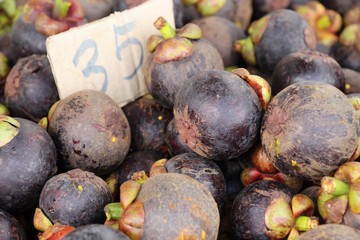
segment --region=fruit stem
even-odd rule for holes
[[[61,20],[65,18],[67,15],[71,6],[71,2],[66,0],[55,0],[54,3],[53,12],[53,16]]]
[[[120,202],[113,202],[108,204],[104,207],[104,211],[106,216],[106,220],[108,221],[113,220],[119,220],[121,217],[124,211],[120,204]]]
[[[349,185],[346,183],[340,180],[333,177],[326,176],[324,177],[323,177],[321,181],[321,185],[322,191],[327,192],[325,193],[331,194],[335,196],[346,194],[349,192]]]
[[[319,225],[319,221],[316,219],[312,217],[306,216],[299,216],[299,217],[295,219],[295,225],[294,225],[296,229],[297,230],[302,232],[307,231],[316,227]]]
[[[155,21],[154,26],[155,26],[157,30],[159,30],[162,35],[164,39],[168,39],[173,38],[176,36],[176,32],[174,28],[162,17],[160,17]]]

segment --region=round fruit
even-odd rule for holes
[[[323,224],[311,230],[300,235],[299,240],[306,240],[310,239],[315,240],[321,240],[325,239],[330,240],[337,240],[341,239],[344,240],[358,240],[360,237],[360,231],[348,226],[340,224]]]
[[[323,176],[331,174],[343,163],[349,160],[357,148],[359,135],[358,135],[359,121],[352,105],[345,94],[338,89],[326,83],[311,81],[305,81],[292,84],[284,89],[275,96],[269,104],[263,118],[263,122],[261,132],[261,138],[264,149],[269,159],[277,169],[286,174],[299,177],[305,180],[315,181],[320,180]]]
[[[235,158],[239,156],[251,148],[255,142],[259,134],[262,111],[260,101],[254,90],[243,80],[238,76],[229,72],[221,70],[209,70],[202,71],[192,77],[178,92],[174,108],[174,116],[182,141],[188,145],[193,151],[206,158],[224,160]]]
[[[17,219],[7,212],[1,209],[0,210],[0,238],[3,240],[15,240],[13,239],[20,240],[26,240],[26,234],[24,228],[21,224]]]
[[[62,240],[129,240],[128,236],[121,232],[108,226],[106,226],[102,224],[90,224],[82,226],[81,226],[77,228],[73,231],[65,236]]]
[[[93,172],[97,175],[102,176],[108,174],[120,166],[128,152],[130,145],[131,138],[130,127],[127,119],[122,110],[115,101],[103,92],[92,90],[83,90],[74,93],[61,101],[50,118],[48,130],[56,145],[58,151],[59,161],[59,166],[65,170],[77,168],[84,170]]]

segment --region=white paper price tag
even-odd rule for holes
[[[153,24],[159,16],[164,17],[174,28],[173,0],[148,0],[148,1],[132,9],[121,12],[115,12],[109,16],[69,30],[65,32],[48,37],[46,44],[47,52],[60,97],[62,99],[79,90],[88,89],[100,90],[106,93],[122,106],[148,92],[141,69],[148,55],[145,44],[149,36],[153,34],[160,34]]]

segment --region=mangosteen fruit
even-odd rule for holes
[[[149,94],[148,94],[136,100],[125,105],[122,109],[129,123],[131,132],[131,140],[130,151],[158,151],[165,156],[168,156],[168,151],[167,146],[165,140],[165,134],[168,123],[173,119],[173,114],[171,109],[166,108],[158,102]]]
[[[180,29],[174,30],[164,18],[159,17],[154,24],[157,29],[161,32],[163,36],[154,35],[150,36],[147,42],[147,47],[150,53],[143,68],[146,84],[152,96],[165,107],[172,108],[175,100],[175,96],[181,87],[187,83],[189,78],[201,70],[214,69],[224,70],[224,65],[221,56],[218,51],[208,40],[201,38],[201,29],[195,24],[189,23]]]
[[[36,206],[38,202],[41,190],[48,179],[55,175],[57,168],[56,163],[57,157],[55,144],[47,132],[35,123],[29,120],[20,118],[12,118],[4,115],[0,115],[0,157],[1,161],[0,176],[0,205],[2,209],[12,213],[22,213]]]
[[[236,25],[244,30],[246,29],[251,21],[251,18],[253,13],[252,0],[183,0],[184,5],[187,7],[193,6],[195,10],[199,15],[195,15],[195,18],[214,16],[224,17],[230,20],[236,24]]]
[[[345,90],[345,78],[341,66],[330,56],[314,50],[304,49],[290,54],[281,59],[281,60],[276,66],[272,74],[271,89],[274,96],[283,89],[293,83],[303,81],[309,81],[307,80],[324,82],[334,86],[344,92]]]
[[[225,178],[220,168],[215,162],[205,158],[195,153],[183,153],[172,157],[166,161],[165,166],[168,173],[179,173],[184,174],[193,178],[203,184],[208,188],[215,200],[218,206],[220,213],[223,213],[225,209],[226,195],[227,197],[226,182]]]
[[[253,0],[252,2],[253,12],[252,19],[253,21],[262,17],[267,14],[268,14],[273,11],[279,9],[287,9],[291,1],[289,0]]]
[[[58,174],[48,180],[42,190],[39,201],[39,208],[52,224],[58,223],[77,227],[83,225],[95,223],[103,223],[105,220],[105,215],[103,211],[105,205],[112,201],[112,195],[105,181],[91,172],[80,170],[82,169],[74,169],[67,172]]]
[[[4,96],[6,105],[9,109],[14,117],[19,117],[28,119],[37,122],[43,117],[46,116],[51,106],[59,100],[59,95],[49,62],[46,55],[32,55],[19,59],[16,64],[15,63],[6,79]]]
[[[265,222],[265,216],[269,206],[278,200],[282,200],[281,206],[282,205],[286,208],[280,211],[280,207],[277,214],[282,213],[282,216],[285,216],[286,211],[293,195],[287,186],[277,181],[269,180],[264,180],[255,182],[244,188],[239,192],[233,203],[232,210],[232,222],[236,239],[256,239],[260,240],[264,239],[266,240],[271,238],[269,234],[276,229],[269,229]],[[284,228],[289,228],[292,224],[293,219],[288,219],[284,218]]]
[[[82,90],[76,92],[61,100],[56,107],[49,120],[48,132],[54,141],[58,151],[59,165],[63,170],[68,170],[76,168],[80,168],[83,170],[94,172],[96,175],[103,176],[112,172],[121,164],[128,152],[130,145],[131,138],[130,127],[127,119],[122,110],[115,101],[106,94],[100,91],[92,90]]]
[[[345,68],[343,68],[343,71],[345,79],[345,93],[348,94],[356,93],[360,93],[360,72],[351,69]]]
[[[360,231],[348,226],[340,224],[324,224],[317,227],[302,234],[298,239],[301,240],[306,240],[310,239],[315,240],[321,240],[325,239],[330,240],[340,240],[338,239],[347,240],[356,240],[360,238]]]
[[[264,115],[261,131],[261,139],[265,152],[269,159],[278,170],[285,174],[298,177],[310,181],[318,181],[323,177],[331,174],[342,164],[350,159],[357,148],[358,144],[358,134],[359,120],[353,107],[346,95],[337,88],[327,83],[312,81],[304,81],[292,84],[281,91],[272,99],[267,108]]]
[[[209,70],[202,71],[191,77],[187,83],[177,92],[174,108],[174,116],[177,127],[182,140],[185,143],[195,152],[204,157],[211,159],[218,159],[223,161],[237,157],[249,150],[258,138],[260,129],[261,120],[263,112],[261,106],[260,100],[254,90],[242,78],[235,74],[222,70]]]
[[[1,209],[0,210],[0,238],[3,240],[12,240],[16,239],[17,240],[26,240],[27,238],[25,230],[21,223],[12,215],[6,211]]]
[[[12,30],[12,43],[10,46],[12,52],[11,61],[14,65],[19,58],[28,56],[34,54],[46,54],[46,49],[45,42],[47,37],[65,31],[69,29],[86,23],[86,21],[83,8],[77,0],[63,0],[59,1],[37,0],[28,0],[24,6],[22,12],[16,21]]]
[[[352,24],[345,27],[340,34],[339,39],[332,47],[330,51],[330,56],[334,58],[342,67],[352,69],[356,71],[360,72],[360,23]]]
[[[332,9],[343,15],[357,3],[358,3],[358,0],[320,0],[320,4],[321,3],[327,8]]]
[[[129,237],[122,232],[105,225],[101,224],[90,224],[82,226],[81,226],[77,228],[73,231],[65,236],[62,240],[116,240],[129,240]]]
[[[220,217],[217,205],[209,190],[202,184],[196,180],[184,174],[172,173],[164,173],[155,175],[149,178],[143,183],[135,200],[124,211],[119,221],[119,229],[124,232],[132,239],[217,239]]]
[[[236,25],[235,23],[227,18],[218,16],[210,16],[196,19],[191,22],[199,26],[202,32],[202,38],[206,39],[214,45],[219,52],[223,60],[225,67],[236,66],[242,66],[242,61],[241,56],[235,51],[233,46],[235,41],[246,37],[244,30]]]
[[[88,22],[91,22],[100,19],[109,15],[114,11],[115,0],[77,0],[83,9],[84,13],[84,16]]]
[[[236,49],[240,52],[247,64],[252,65],[257,65],[260,71],[267,73],[271,73],[279,61],[284,57],[289,54],[306,48],[315,49],[317,40],[313,28],[305,21],[306,20],[294,11],[289,9],[278,9],[253,22],[248,29],[249,37],[235,42]]]
[[[174,156],[183,153],[190,152],[194,152],[182,141],[175,122],[174,117],[169,123],[166,130],[165,135],[165,140],[170,156]]]
[[[114,197],[114,201],[119,201],[119,186],[126,181],[131,179],[132,175],[136,172],[141,171],[145,171],[146,174],[149,175],[149,171],[148,171],[155,162],[163,158],[163,155],[156,151],[137,151],[128,153],[121,165],[113,172],[110,175],[106,180],[106,181],[113,192]]]

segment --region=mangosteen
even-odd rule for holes
[[[45,42],[47,37],[67,30],[71,28],[84,24],[86,21],[83,8],[77,0],[63,0],[59,1],[37,0],[28,0],[24,6],[22,12],[16,21],[12,30],[12,43],[10,46],[12,54],[10,60],[14,65],[19,58],[28,56],[34,54],[46,54],[46,49]]]
[[[195,11],[200,15],[193,16],[196,18],[213,16],[217,16],[226,18],[230,20],[236,24],[236,25],[244,30],[246,30],[251,20],[251,17],[253,13],[252,0],[183,0],[183,2],[186,7],[193,6]]]
[[[166,130],[165,135],[165,140],[170,155],[173,156],[183,153],[189,152],[193,152],[181,139],[181,137],[177,128],[174,117],[169,123]]]
[[[225,67],[236,66],[242,66],[242,61],[241,56],[235,51],[233,46],[235,40],[242,39],[246,37],[243,29],[239,27],[232,21],[224,17],[216,16],[209,16],[196,19],[191,22],[199,26],[202,32],[202,38],[206,39],[214,45],[219,52],[223,60]]]
[[[46,181],[53,176],[54,176],[57,170],[56,164],[57,158],[55,144],[47,132],[35,123],[29,120],[18,118],[12,118],[4,115],[0,115],[0,157],[1,161],[0,176],[0,205],[2,209],[12,213],[22,213],[36,206],[42,189]]]
[[[241,78],[235,74],[222,70],[207,70],[198,73],[189,79],[188,83],[183,86],[177,93],[174,108],[174,115],[179,133],[183,142],[187,144],[193,151],[206,158],[226,160],[235,158],[248,151],[258,138],[262,115],[262,110],[260,101],[254,90]]]
[[[324,224],[302,234],[298,239],[301,240],[306,240],[310,239],[315,240],[321,240],[325,239],[330,240],[340,240],[338,239],[347,240],[358,240],[360,237],[360,231],[348,226],[340,224]]]
[[[253,0],[252,3],[253,12],[252,19],[253,21],[258,19],[271,12],[278,9],[287,9],[291,1],[289,0]]]
[[[226,181],[224,175],[219,167],[215,162],[205,158],[197,154],[193,153],[183,153],[172,157],[166,161],[165,166],[167,172],[172,173],[179,173],[184,174],[193,178],[203,184],[208,188],[215,200],[218,206],[220,213],[224,213],[227,193],[226,186]]]
[[[125,105],[122,109],[129,123],[131,132],[131,140],[130,151],[159,151],[163,156],[169,156],[167,146],[165,140],[165,134],[168,123],[173,119],[173,115],[172,110],[168,109],[163,106],[158,102],[149,94],[148,94],[136,100]]]
[[[77,0],[83,9],[84,13],[84,15],[87,21],[90,22],[100,19],[109,15],[114,11],[115,1],[116,0]]]
[[[51,223],[58,223],[77,227],[83,225],[95,223],[103,223],[105,220],[105,215],[103,211],[104,207],[112,201],[112,195],[105,181],[93,173],[81,170],[82,169],[74,169],[67,172],[58,174],[48,180],[42,190],[39,201],[39,207],[45,216],[49,219]]]
[[[201,70],[214,69],[224,70],[223,62],[219,52],[210,42],[205,39],[201,38],[201,29],[195,24],[190,23],[177,30],[173,29],[167,21],[163,18],[159,17],[154,24],[157,29],[163,34],[163,36],[153,35],[148,38],[147,47],[151,53],[146,61],[144,65],[144,73],[146,84],[152,96],[165,107],[172,108],[175,100],[175,96],[181,87],[187,83],[189,78]]]
[[[217,205],[209,190],[202,184],[196,180],[184,174],[172,173],[164,173],[150,177],[143,183],[135,200],[124,211],[119,221],[119,229],[124,232],[132,239],[217,239],[220,217]]]
[[[49,62],[46,55],[30,55],[30,56],[19,59],[15,65],[14,65],[6,79],[4,96],[6,105],[9,109],[14,117],[19,117],[28,119],[37,122],[43,117],[46,116],[51,106],[59,100],[59,96],[56,84],[51,69]]]
[[[320,0],[320,4],[321,3],[327,8],[332,9],[343,15],[357,3],[358,3],[358,0]]]
[[[235,42],[236,49],[241,53],[245,61],[250,65],[257,65],[260,71],[267,73],[271,73],[279,61],[284,57],[289,54],[306,48],[315,49],[317,40],[313,28],[298,14],[294,11],[289,9],[278,9],[253,22],[248,29],[249,37]]]
[[[0,238],[3,240],[15,240],[13,239],[20,240],[25,240],[27,239],[25,230],[21,223],[13,216],[11,214],[4,210],[0,209]]]
[[[337,88],[327,83],[312,81],[305,81],[292,84],[275,95],[269,104],[264,114],[261,132],[261,140],[266,154],[275,167],[283,173],[310,181],[318,181],[324,176],[332,174],[339,166],[350,159],[357,148],[358,144],[358,134],[359,120],[353,107],[346,95]]]
[[[293,195],[287,186],[277,181],[267,180],[262,180],[249,185],[241,190],[233,203],[232,210],[232,222],[236,239],[252,239],[263,240],[271,239],[270,233],[277,229],[269,229],[265,222],[265,217],[267,209],[276,208],[271,207],[277,200],[283,200],[280,203],[284,209],[278,208],[278,212],[273,214],[281,214],[283,222],[283,228],[287,230],[288,233],[293,223],[293,219],[290,217],[286,218],[290,202]]]
[[[290,54],[284,57],[276,66],[272,74],[271,89],[274,96],[283,89],[295,82],[308,81],[307,80],[324,82],[334,86],[344,92],[345,90],[345,78],[341,66],[330,56],[314,50],[305,49]]]
[[[136,172],[141,171],[145,171],[146,174],[149,175],[149,170],[154,162],[163,158],[163,155],[156,151],[137,151],[128,153],[121,165],[108,177],[106,181],[107,181],[108,185],[110,184],[111,188],[113,191],[114,201],[118,201],[119,195],[119,188],[124,181],[130,180],[132,175]]]
[[[59,160],[58,164],[64,170],[79,168],[83,170],[94,172],[96,175],[103,176],[112,172],[121,164],[128,152],[130,145],[131,138],[130,127],[127,119],[122,110],[115,101],[106,94],[100,91],[92,90],[82,90],[76,92],[61,100],[55,109],[49,120],[48,132],[54,141],[57,148]]]
[[[181,27],[184,25],[184,6],[182,0],[173,0],[173,4],[174,8],[173,7],[174,12],[175,22],[175,26],[180,28]],[[115,0],[115,10],[118,11],[124,11],[124,10],[133,8],[147,1],[148,0]]]
[[[356,93],[360,93],[360,72],[351,69],[345,68],[343,68],[343,71],[345,79],[345,93],[348,94]]]
[[[352,24],[345,27],[340,34],[339,39],[332,47],[330,51],[330,56],[332,56],[342,67],[352,69],[356,71],[360,72],[360,23],[356,24]]]
[[[122,232],[105,225],[101,224],[89,224],[87,225],[81,226],[77,228],[73,231],[65,236],[62,240],[110,240],[114,239],[119,240],[129,240],[128,236],[126,235]]]

